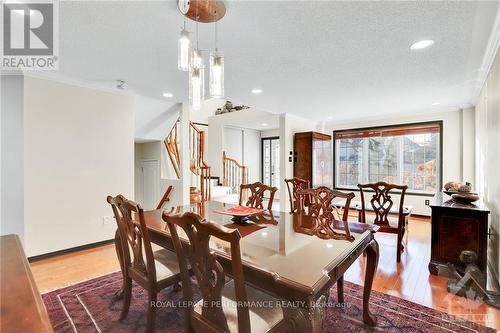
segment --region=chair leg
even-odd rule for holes
[[[149,291],[148,294],[149,295],[148,300],[147,320],[146,329],[146,333],[150,333],[154,332],[155,327],[156,311],[156,306],[154,306],[154,302],[155,304],[157,299],[157,295],[156,291]]]
[[[338,302],[340,303],[344,303],[344,287],[343,289],[344,283],[344,279],[343,274],[337,281],[337,294]]]
[[[132,279],[127,277],[124,281],[123,290],[123,305],[120,317],[120,321],[126,318],[128,314],[129,309],[131,300],[132,284]]]
[[[400,230],[397,235],[397,262],[399,262],[401,261],[402,243],[402,234]]]

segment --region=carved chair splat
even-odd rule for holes
[[[403,237],[408,230],[408,221],[410,213],[405,213],[404,208],[404,200],[406,191],[408,187],[405,185],[392,184],[384,182],[376,182],[378,183],[358,184],[360,190],[361,202],[361,208],[359,211],[359,221],[367,223],[366,211],[373,211],[374,215],[373,223],[380,226],[379,232],[381,232],[397,234],[397,262],[401,261],[401,253],[404,249],[403,242]],[[400,195],[399,204],[397,211],[397,221],[393,222],[390,217],[391,211],[395,202],[390,194],[396,194]],[[367,204],[365,198],[366,190],[374,192]]]
[[[243,205],[244,198],[243,200],[245,190],[246,191],[250,191],[250,194],[244,205],[249,207],[256,208],[264,209],[263,202],[265,198],[264,196],[266,191],[270,192],[269,193],[269,199],[266,209],[272,210],[272,206],[275,194],[279,190],[275,187],[271,187],[259,182],[249,184],[241,184],[240,187],[239,205]]]
[[[300,190],[309,189],[310,187],[310,181],[299,178],[295,177],[290,179],[285,179],[285,183],[286,183],[289,196],[291,214],[299,211],[299,198],[298,191]]]

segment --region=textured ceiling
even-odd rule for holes
[[[226,99],[275,113],[285,112],[324,121],[328,116],[341,120],[400,113],[410,113],[454,108],[467,103],[474,104],[478,87],[484,74],[479,71],[498,8],[498,2],[390,2],[240,1],[228,3],[227,15],[219,22],[219,49],[225,53]],[[118,78],[126,80],[130,89],[147,96],[160,98],[164,91],[173,93],[172,103],[187,99],[187,74],[176,69],[177,38],[183,21],[174,2],[119,1],[105,2],[90,1],[86,2],[60,2],[60,69],[63,74],[93,82],[110,82]],[[200,23],[200,49],[213,49],[213,25]],[[410,44],[421,39],[433,39],[437,41],[431,48],[414,52],[409,50]],[[261,88],[265,91],[258,96],[250,93],[252,88]],[[194,22],[188,22],[188,29],[194,32]],[[441,102],[439,107],[430,107],[433,102]]]

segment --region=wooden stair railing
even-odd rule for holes
[[[223,152],[223,185],[226,186],[231,187],[233,193],[240,193],[240,184],[248,184],[248,167],[244,166],[239,163],[234,159],[227,156],[225,152]]]
[[[164,140],[164,144],[171,162],[175,173],[178,179],[182,178],[180,170],[181,166],[180,160],[179,143],[179,131],[180,119],[177,119],[172,129],[168,135]]]
[[[211,174],[211,169],[205,161],[204,159],[205,141],[205,132],[202,131],[191,122],[190,121],[189,134],[189,145],[190,163],[189,167],[190,171],[199,177],[199,185],[203,202],[211,199],[211,188],[210,184]],[[178,119],[169,134],[164,141],[165,146],[177,178],[180,179],[181,175],[181,168],[179,147],[180,121]]]
[[[200,186],[200,191],[202,195],[202,200],[205,201],[210,200],[211,196],[211,188],[210,184],[211,176],[211,169],[205,161],[204,159],[205,143],[205,132],[200,130],[196,125],[190,122],[190,134],[189,132],[190,140],[189,148],[190,150],[190,170],[195,174],[199,176]]]

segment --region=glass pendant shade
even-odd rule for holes
[[[183,29],[181,32],[180,37],[178,41],[178,69],[182,71],[187,71],[189,70],[191,50],[190,51],[191,45],[191,43],[189,37],[189,33],[187,30]]]
[[[189,80],[189,94],[190,104],[193,110],[200,110],[202,103],[204,99],[204,66],[200,67],[192,67],[190,71]]]
[[[209,83],[210,96],[213,98],[222,98],[224,95],[224,57],[222,53],[218,52],[212,52],[210,55],[210,85]]]
[[[202,56],[201,51],[197,50],[198,49],[193,49],[192,54],[190,60],[190,68],[199,68],[203,67],[203,60]]]

